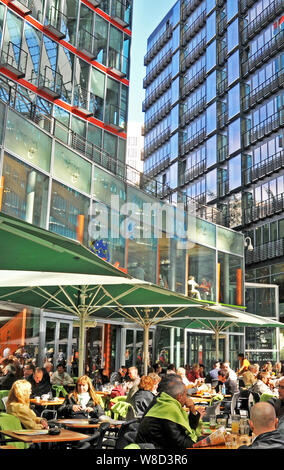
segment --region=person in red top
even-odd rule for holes
[[[195,384],[202,382],[202,380],[200,376],[199,369],[199,364],[193,364],[191,369],[188,374],[187,377],[189,381]]]

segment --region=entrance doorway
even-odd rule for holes
[[[54,370],[59,362],[65,362],[67,368],[67,372],[70,373],[71,369],[72,355],[72,343],[73,321],[71,320],[53,317],[44,317],[41,330],[40,351],[39,355],[40,361],[43,364],[46,360],[50,360],[53,364]]]

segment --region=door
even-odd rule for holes
[[[56,318],[45,317],[43,321],[43,339],[40,350],[41,350],[40,358],[43,364],[46,360],[51,360],[55,369],[58,362],[65,361],[67,368],[67,372],[70,373],[71,366],[72,344],[72,338],[73,322],[70,320],[65,320]]]

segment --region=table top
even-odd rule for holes
[[[15,446],[8,444],[10,445],[6,444],[8,445],[1,445],[0,448],[1,449],[5,450],[8,449],[18,450],[18,448],[14,447]]]
[[[23,434],[19,434],[15,431],[1,430],[0,433],[26,443],[49,443],[79,441],[85,439],[89,437],[88,435],[61,428],[61,434],[57,435],[43,434],[27,435]],[[35,431],[29,430],[32,432],[37,432]]]
[[[71,419],[60,419],[56,420],[58,423],[72,429],[73,428],[79,429],[80,428],[84,429],[89,429],[93,428],[95,429],[99,428],[103,421],[98,423],[95,423],[91,424],[88,419],[79,419],[73,418],[75,419],[69,418]],[[111,420],[110,423],[110,427],[112,428],[116,427],[120,427],[122,423],[122,421]],[[107,422],[109,421],[104,421]]]
[[[59,397],[55,399],[57,400],[42,400],[38,401],[35,399],[30,399],[30,403],[35,404],[42,406],[59,406],[63,404],[65,400],[64,398],[60,397]]]
[[[224,449],[229,450],[233,449],[233,450],[238,448],[241,446],[246,445],[250,445],[251,441],[251,437],[247,435],[235,435],[236,441],[236,446],[231,448],[227,447],[224,442],[224,444],[215,445],[200,447],[192,448],[195,449]]]

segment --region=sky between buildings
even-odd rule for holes
[[[146,74],[146,69],[144,66],[144,59],[147,49],[147,39],[155,28],[174,4],[176,3],[176,0],[134,0],[133,22],[132,33],[131,63],[130,74],[129,114],[128,119],[129,122],[139,122],[143,123],[144,119],[144,113],[142,113],[142,102],[145,97],[145,91],[143,88],[143,79]]]

